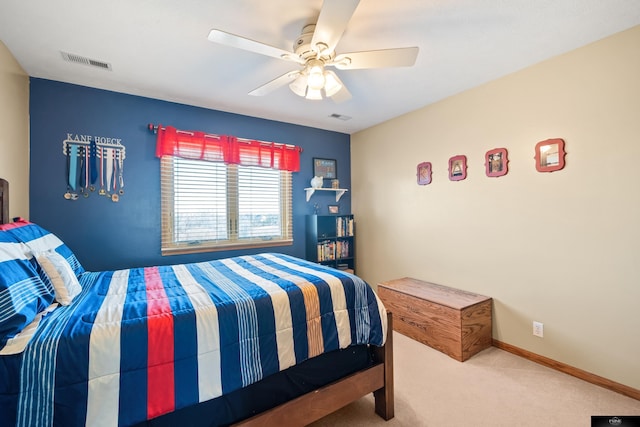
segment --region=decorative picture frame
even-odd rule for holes
[[[417,177],[417,185],[427,185],[431,183],[432,177],[432,166],[431,162],[422,162],[417,165],[417,169],[416,173]]]
[[[337,205],[328,205],[328,212],[331,214],[338,214],[339,212],[339,206]]]
[[[449,170],[449,179],[452,181],[457,181],[464,180],[467,175],[467,159],[465,155],[458,155],[450,158],[448,172]]]
[[[314,177],[319,176],[328,179],[337,179],[337,162],[335,159],[317,158],[313,158],[313,171]]]
[[[536,170],[539,172],[551,172],[563,169],[565,165],[565,158],[566,152],[564,146],[565,144],[563,139],[559,138],[552,139],[548,139],[537,143],[535,147],[535,160]]]
[[[489,177],[498,177],[506,175],[508,172],[508,153],[506,148],[498,148],[487,151],[485,155],[485,161],[486,175]]]

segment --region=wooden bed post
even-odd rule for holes
[[[375,412],[386,421],[394,417],[394,383],[393,360],[393,331],[392,312],[387,312],[388,329],[385,347],[375,347],[376,360],[384,362],[384,382],[385,386],[381,389],[374,391],[375,405]]]
[[[9,184],[5,179],[0,179],[0,224],[2,224],[10,222],[9,213]]]

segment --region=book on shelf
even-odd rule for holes
[[[344,241],[341,240],[336,242],[336,258],[348,258],[351,256],[350,253],[350,242],[346,240]]]
[[[324,241],[317,244],[317,258],[319,262],[326,261],[335,260],[336,256],[336,241]]]
[[[329,261],[338,259],[351,258],[351,245],[350,241],[346,240],[340,240],[336,241],[332,240],[328,240],[317,243],[317,257],[318,261]]]
[[[353,217],[337,217],[336,222],[336,233],[337,237],[346,237],[353,236]]]

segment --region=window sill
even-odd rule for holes
[[[161,252],[162,256],[178,255],[209,252],[214,252],[234,250],[249,249],[264,248],[280,246],[289,246],[293,245],[293,239],[287,240],[275,240],[246,243],[230,243],[210,245],[203,244],[199,245],[187,245],[170,248],[162,248]]]

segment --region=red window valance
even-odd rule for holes
[[[184,131],[168,126],[157,126],[157,135],[156,156],[161,157],[166,155],[190,159],[217,162],[247,166],[255,166],[297,172],[300,168],[299,156],[302,149],[296,146],[270,142],[242,139],[232,136],[206,134],[202,132]]]

